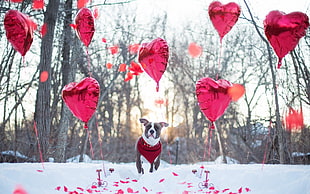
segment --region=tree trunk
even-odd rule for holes
[[[269,45],[269,43],[261,33],[255,21],[246,1],[247,0],[244,0],[244,4],[245,3],[251,18],[251,20],[257,32],[266,45],[268,53],[269,65],[271,70],[273,89],[274,92],[275,106],[276,124],[275,129],[276,127],[276,132],[275,136],[278,137],[279,155],[279,159],[281,164],[283,164],[287,163],[288,159],[285,144],[284,130],[283,130],[281,122],[279,104],[277,86],[277,79],[276,74],[274,68],[275,65],[272,63],[272,59],[271,48]]]
[[[42,39],[41,45],[40,64],[39,63],[40,74],[45,71],[48,72],[49,77],[48,77],[47,81],[43,82],[39,82],[36,100],[35,113],[34,117],[36,124],[38,132],[43,156],[43,160],[46,160],[49,146],[50,129],[51,123],[50,106],[51,96],[50,92],[51,88],[51,63],[52,59],[53,47],[54,32],[60,0],[53,0],[48,3],[46,10],[44,14],[44,21],[47,25],[47,33]]]
[[[215,132],[218,140],[220,153],[222,157],[222,162],[226,164],[227,162],[226,155],[223,148],[223,141],[222,139],[220,130],[216,127],[215,128]]]
[[[74,65],[75,63],[70,64],[70,55],[72,38],[72,34],[70,25],[72,22],[72,12],[69,10],[72,10],[72,0],[67,0],[65,3],[65,8],[66,12],[63,30],[64,28],[64,37],[62,55],[62,80],[63,82],[62,87],[71,82],[74,81],[76,65]],[[67,141],[67,135],[69,127],[69,122],[72,116],[71,112],[70,111],[66,105],[62,101],[62,106],[61,113],[60,122],[57,135],[56,149],[54,155],[55,161],[58,162],[65,162],[65,156]]]

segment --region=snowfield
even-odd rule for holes
[[[231,164],[203,163],[187,165],[172,165],[168,164],[163,161],[158,171],[152,174],[148,173],[143,175],[139,175],[136,170],[135,163],[127,163],[117,164],[108,162],[96,161],[85,163],[23,163],[0,163],[0,194],[61,194],[65,193],[74,194],[126,193],[179,193],[183,194],[192,193],[204,193],[215,194],[219,193],[232,194],[244,193],[259,194],[310,194],[310,165],[274,165],[250,164],[246,165],[236,164]],[[209,175],[208,188],[201,186],[206,179],[206,175],[205,171],[210,171]],[[98,169],[105,169],[105,174],[103,171],[99,173],[101,177],[100,183],[105,184],[98,188]],[[110,168],[115,170],[110,173]],[[193,170],[198,170],[194,174]]]

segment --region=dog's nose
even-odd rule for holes
[[[155,131],[153,129],[149,131],[151,134],[154,134]]]

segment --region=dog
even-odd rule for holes
[[[141,118],[140,123],[144,124],[144,131],[141,137],[137,140],[136,147],[136,167],[139,174],[141,173],[144,174],[144,170],[141,164],[145,161],[149,163],[150,163],[150,168],[149,172],[152,173],[153,171],[158,169],[160,164],[160,157],[162,149],[161,143],[160,140],[161,129],[164,127],[168,127],[168,124],[164,122],[149,122],[147,119]]]

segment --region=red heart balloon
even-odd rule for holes
[[[278,63],[278,68],[280,68],[282,59],[286,54],[294,49],[298,43],[300,38],[301,38],[306,34],[306,30],[309,26],[309,19],[307,15],[303,13],[299,12],[293,12],[288,14],[278,11],[271,11],[266,17],[264,21],[264,26],[265,34],[268,40],[273,48],[275,52],[278,57],[279,62]]]
[[[232,2],[224,5],[218,1],[214,1],[209,5],[208,12],[213,25],[217,31],[220,37],[220,41],[222,42],[223,37],[230,31],[237,21],[241,12],[240,6],[237,4]]]
[[[141,65],[144,70],[150,77],[154,79],[157,84],[156,91],[160,90],[159,89],[159,82],[162,76],[166,69],[168,61],[169,55],[169,50],[167,42],[164,39],[158,38],[149,43],[143,43],[140,48],[139,51],[138,59]]]
[[[199,80],[196,84],[196,94],[199,106],[201,110],[207,118],[211,121],[212,125],[211,128],[215,128],[213,123],[221,116],[222,116],[230,103],[232,99],[228,93],[228,89],[233,86],[232,85],[229,81],[221,79],[216,81],[211,78],[206,77]]]
[[[76,29],[77,35],[82,42],[83,42],[86,47],[88,47],[91,41],[95,31],[94,24],[94,17],[92,12],[90,9],[83,7],[85,8],[80,9],[76,16],[75,21],[76,25]]]
[[[94,113],[96,109],[98,102],[100,91],[100,87],[98,82],[94,78],[88,77],[82,80],[82,81],[78,83],[74,82],[70,83],[63,88],[62,93],[62,97],[65,103],[74,115],[78,118],[85,123],[85,128],[87,128],[87,123]]]
[[[30,18],[26,15],[16,10],[9,10],[5,15],[4,21],[4,25],[6,32],[6,36],[8,40],[12,45],[15,50],[19,52],[22,56],[26,56],[25,55],[30,48],[33,41],[33,34],[35,26],[34,22],[30,20]]]

